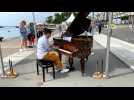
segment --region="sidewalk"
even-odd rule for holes
[[[116,25],[116,28],[129,28],[129,25]]]
[[[14,38],[9,40],[4,40],[1,44],[2,51],[3,61],[5,70],[7,70],[9,67],[9,59],[13,62],[13,66],[16,66],[14,65],[20,62],[24,59],[26,58],[33,53],[34,53],[34,50],[29,48],[30,49],[25,50],[27,51],[19,52],[20,46],[20,39],[18,38]],[[1,63],[0,66],[0,75],[2,73],[1,70]]]
[[[4,68],[5,70],[9,69],[9,58],[12,62],[13,67],[20,62],[25,59],[29,56],[34,53],[34,50],[32,49],[28,49],[22,52],[17,52],[8,56],[3,58]],[[1,69],[1,65],[0,68],[0,74],[2,74]]]
[[[2,52],[2,56],[5,57],[15,53],[19,51],[20,47],[20,39],[18,38],[13,38],[15,39],[5,40],[1,43]]]
[[[40,75],[38,76],[36,72],[36,58],[34,53],[30,53],[25,52],[21,55],[26,54],[26,58],[22,60],[14,66],[14,67],[16,71],[19,75],[17,78],[13,79],[1,79],[0,82],[0,87],[42,87],[104,87],[108,86],[113,87],[113,86],[117,87],[128,86],[126,87],[134,86],[134,75],[133,71],[118,59],[112,54],[110,52],[110,60],[109,75],[111,76],[110,79],[104,80],[96,80],[92,78],[93,72],[94,74],[96,67],[96,62],[98,57],[99,63],[99,70],[101,66],[101,62],[100,62],[103,58],[104,62],[104,68],[105,70],[106,51],[106,49],[95,41],[94,42],[93,48],[94,52],[94,55],[90,55],[88,58],[88,60],[85,65],[85,68],[86,76],[82,77],[81,75],[80,68],[80,63],[78,58],[74,58],[74,67],[76,68],[75,71],[64,74],[56,73],[56,79],[54,79],[52,78],[52,74],[51,72],[47,74],[46,75],[46,81],[44,84],[42,81],[42,73],[40,68]],[[95,37],[97,38],[97,34]],[[103,39],[104,38],[100,39],[103,40]]]
[[[112,37],[111,40],[111,52],[117,57],[131,68],[134,70],[134,44],[129,43],[118,39]],[[94,38],[96,41],[104,47],[106,48],[107,38],[107,36],[103,34],[99,34],[101,35],[95,35]]]
[[[75,71],[64,74],[56,73],[56,79],[54,79],[52,78],[52,74],[51,72],[47,74],[46,75],[46,81],[44,84],[42,81],[42,73],[40,68],[40,75],[38,76],[36,72],[36,64],[35,55],[33,54],[27,57],[23,60],[17,64],[14,67],[17,73],[19,73],[19,75],[17,78],[13,79],[6,79],[0,80],[0,87],[6,86],[7,87],[70,87],[96,87],[115,86],[134,86],[134,75],[133,71],[129,68],[113,55],[111,53],[110,55],[110,59],[112,59],[110,63],[109,73],[111,77],[110,79],[104,80],[96,80],[92,78],[93,73],[95,72],[96,66],[97,56],[99,61],[99,65],[100,65],[100,60],[104,59],[104,67],[105,69],[105,65],[106,49],[100,45],[95,41],[94,42],[94,55],[90,55],[87,62],[86,61],[85,68],[86,76],[82,77],[81,75],[80,68],[80,63],[78,58],[74,58],[74,67],[76,68]],[[102,67],[100,66],[99,66],[99,68]]]

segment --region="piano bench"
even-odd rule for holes
[[[43,77],[43,82],[45,82],[45,68],[47,73],[48,73],[48,68],[52,67],[53,71],[53,77],[55,80],[55,68],[53,62],[48,60],[38,60],[37,58],[36,63],[37,71],[37,75],[39,75],[39,65],[42,69]]]

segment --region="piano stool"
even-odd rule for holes
[[[55,68],[53,62],[48,60],[40,60],[36,59],[36,63],[37,71],[37,75],[39,75],[39,65],[42,69],[43,77],[43,82],[45,82],[45,68],[47,73],[48,73],[48,68],[52,67],[53,71],[53,77],[55,80]]]

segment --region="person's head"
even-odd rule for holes
[[[44,30],[45,27],[43,23],[41,26],[41,31],[45,31]]]
[[[37,27],[37,31],[42,32],[40,31],[44,31],[44,27],[43,24],[38,24]]]
[[[31,22],[30,21],[29,25],[32,26],[35,24]]]
[[[21,20],[20,26],[24,27],[25,25],[26,27],[26,21],[24,19],[22,22]]]
[[[49,29],[45,28],[43,32],[44,35],[48,38],[52,37],[51,36],[52,31]]]

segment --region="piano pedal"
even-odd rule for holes
[[[94,52],[91,52],[91,55],[94,55]]]
[[[87,62],[88,60],[88,58],[85,58],[84,61]]]

